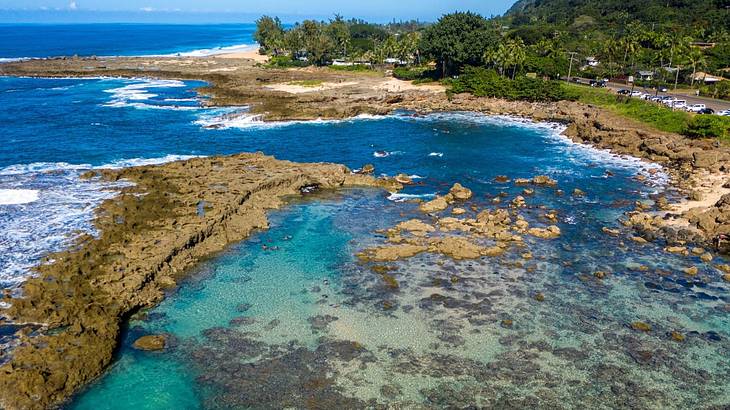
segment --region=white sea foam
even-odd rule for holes
[[[80,232],[95,234],[92,221],[95,207],[103,201],[116,195],[118,191],[130,183],[123,181],[112,183],[94,180],[83,180],[78,177],[87,169],[118,168],[166,163],[194,158],[190,155],[167,155],[159,158],[137,158],[120,160],[97,166],[87,164],[41,163],[14,165],[0,169],[0,204],[13,203],[20,206],[0,206],[0,284],[14,287],[31,274],[30,268],[38,264],[44,254],[63,249]]]
[[[198,110],[202,108],[198,106],[165,105],[150,103],[150,101],[159,95],[149,91],[153,89],[178,88],[186,86],[184,82],[177,80],[137,79],[132,79],[128,85],[105,90],[105,92],[111,94],[110,101],[103,106],[117,108],[131,107],[139,109],[183,110]]]
[[[18,205],[31,203],[37,201],[39,198],[39,190],[21,189],[0,189],[0,205]]]
[[[390,116],[377,116],[366,114],[362,114],[351,118],[339,120],[325,120],[321,119],[309,120],[275,121],[265,121],[265,116],[258,114],[252,114],[248,112],[248,107],[228,107],[224,108],[204,110],[206,111],[193,123],[207,129],[260,129],[281,128],[300,124],[316,126],[359,121],[376,121],[392,117]]]
[[[229,46],[195,50],[168,54],[156,55],[151,55],[147,57],[150,57],[205,57],[226,54],[246,52],[258,49],[258,45],[254,44],[240,44]]]
[[[444,154],[440,152],[432,152],[428,154],[428,156],[433,157],[443,157]]]
[[[395,193],[391,193],[386,199],[396,202],[403,202],[413,200],[434,198],[436,194],[415,194]]]

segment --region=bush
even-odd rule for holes
[[[545,101],[574,100],[577,96],[563,88],[559,82],[523,77],[519,77],[514,80],[498,75],[495,71],[477,67],[467,67],[462,75],[451,82],[451,93],[470,93],[476,96],[485,97],[502,98],[510,100]]]
[[[269,61],[267,67],[278,68],[303,67],[310,65],[305,61],[301,61],[293,59],[289,56],[281,55],[283,56],[272,56]]]
[[[438,80],[438,74],[437,70],[430,70],[429,67],[423,66],[416,67],[398,67],[393,70],[393,76],[398,79],[408,81],[414,81],[425,82]]]
[[[693,138],[726,138],[730,137],[730,118],[711,115],[697,115],[690,121],[684,134]]]

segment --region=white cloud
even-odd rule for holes
[[[151,7],[144,7],[139,9],[142,11],[147,12],[151,12],[155,11],[155,9]]]
[[[72,0],[69,4],[69,9],[74,10],[76,10],[78,7],[76,1],[74,1]]]

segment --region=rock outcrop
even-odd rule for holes
[[[348,186],[367,186],[397,189],[401,186],[394,181],[353,174],[344,166],[333,164],[304,164],[282,161],[260,154],[241,154],[227,157],[201,158],[161,165],[93,172],[85,177],[130,181],[135,185],[125,189],[115,198],[105,202],[98,208],[95,224],[100,233],[98,237],[85,236],[70,250],[51,255],[37,269],[37,277],[28,280],[22,287],[23,298],[5,299],[12,306],[1,313],[16,323],[43,324],[40,334],[31,338],[20,332],[20,340],[7,363],[0,366],[0,408],[15,409],[48,408],[64,400],[81,386],[98,376],[110,362],[119,337],[121,323],[132,311],[153,306],[163,299],[163,289],[175,285],[177,279],[202,258],[223,250],[227,244],[244,239],[254,230],[268,228],[266,211],[283,205],[286,197],[310,191],[315,188],[330,189]],[[143,347],[159,346],[160,338],[144,341]]]

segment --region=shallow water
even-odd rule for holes
[[[651,174],[656,166],[575,145],[558,135],[561,127],[464,113],[412,116],[408,114],[334,122],[269,124],[241,120],[221,129],[206,129],[205,124],[227,122],[226,110],[201,109],[189,83],[130,80],[54,80],[0,79],[0,103],[13,104],[14,114],[0,112],[11,146],[0,148],[0,189],[37,190],[38,201],[0,207],[0,243],[27,258],[0,255],[5,286],[16,284],[40,254],[63,245],[63,240],[22,249],[30,240],[11,242],[18,235],[45,236],[42,218],[50,213],[60,221],[51,231],[61,238],[71,232],[63,223],[86,230],[93,206],[118,187],[88,185],[77,179],[82,169],[165,161],[184,157],[260,150],[290,160],[340,162],[354,168],[373,162],[378,173],[414,175],[418,184],[393,197],[376,189],[314,194],[272,214],[272,227],[202,265],[162,304],[131,323],[117,360],[107,374],[72,401],[68,408],[357,408],[389,405],[398,408],[483,406],[488,407],[689,408],[730,403],[728,287],[712,264],[664,253],[660,244],[636,245],[625,230],[616,239],[600,232],[603,226],[618,227],[617,219],[638,200],[647,201],[666,188],[663,173]],[[546,225],[545,212],[556,210],[563,235],[557,240],[526,239],[526,249],[514,248],[502,257],[458,262],[428,254],[391,264],[398,288],[390,289],[368,264],[359,264],[353,254],[385,240],[376,231],[412,217],[424,218],[406,198],[444,193],[456,181],[475,191],[467,211],[501,208],[525,188],[495,181],[495,176],[528,177],[545,173],[558,181],[558,188],[536,188],[522,214],[534,225]],[[129,348],[137,336],[150,333],[168,333],[173,345],[163,353],[141,353]],[[651,324],[651,332],[634,331],[629,325],[637,320]],[[680,270],[698,264],[701,273],[691,278]],[[680,331],[687,339],[676,343],[667,334]],[[586,192],[585,198],[569,195],[576,187]],[[492,205],[492,197],[506,195],[502,205]],[[31,122],[41,112],[53,121]],[[637,173],[650,176],[645,184],[634,179]],[[602,281],[592,276],[598,270],[609,273]],[[23,98],[6,96],[21,88]],[[528,249],[534,258],[521,258]]]

